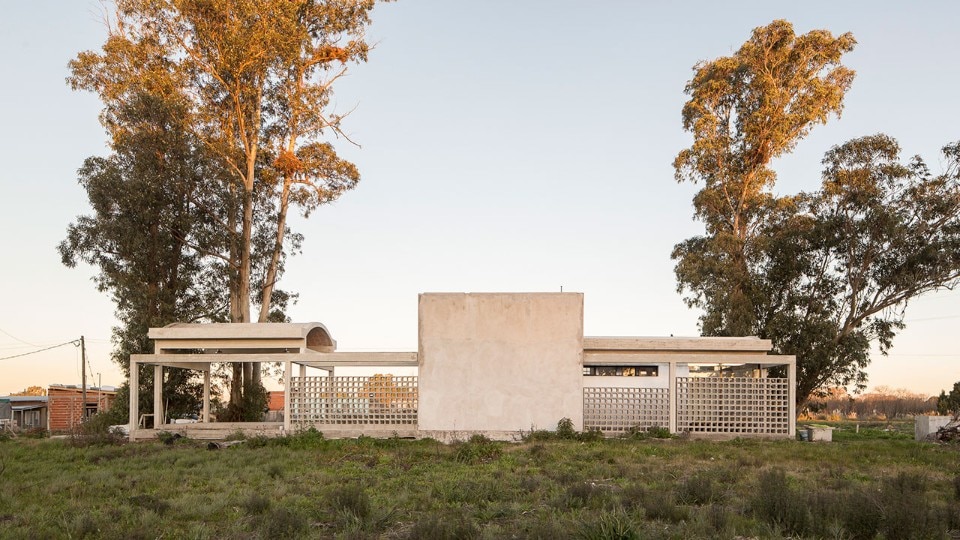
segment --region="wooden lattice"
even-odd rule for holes
[[[678,377],[676,381],[677,393],[677,421],[676,428],[678,432],[752,434],[789,434],[789,380],[784,378],[708,377]]]
[[[373,375],[375,376],[291,377],[290,422],[299,423],[342,425],[417,425],[418,389],[416,376]]]
[[[667,427],[669,422],[669,391],[665,388],[621,388],[587,387],[584,390],[584,428],[600,430],[605,433],[622,433],[632,429],[646,429],[652,427]]]

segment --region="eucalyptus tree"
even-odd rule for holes
[[[821,388],[852,385],[863,388],[873,343],[886,355],[897,332],[904,328],[904,315],[910,300],[923,294],[960,284],[960,141],[942,149],[944,171],[934,175],[920,157],[902,161],[898,142],[888,136],[880,134],[851,140],[828,151],[823,160],[823,182],[819,190],[777,200],[759,228],[761,238],[749,261],[752,284],[758,292],[756,334],[773,340],[777,352],[798,356],[798,398],[802,401]]]
[[[688,304],[704,309],[700,328],[705,335],[743,335],[749,333],[756,322],[755,293],[752,289],[746,266],[777,176],[770,167],[771,161],[791,151],[814,125],[825,123],[830,116],[841,112],[845,93],[852,83],[854,72],[840,63],[843,55],[852,50],[856,42],[849,32],[836,37],[826,30],[816,30],[797,36],[790,22],[778,20],[756,29],[734,55],[698,63],[685,90],[690,97],[682,111],[683,128],[693,134],[693,144],[679,153],[674,161],[675,179],[703,185],[694,198],[695,216],[706,225],[706,234],[678,244],[673,251],[679,290],[686,291]]]
[[[329,137],[345,138],[340,128],[344,115],[329,110],[334,82],[345,74],[348,64],[365,61],[369,48],[363,37],[375,0],[290,0],[118,0],[108,39],[100,52],[83,52],[71,64],[71,85],[98,93],[105,104],[103,122],[114,137],[126,128],[114,114],[131,94],[143,90],[182,97],[184,126],[200,142],[207,168],[218,170],[206,180],[217,184],[216,197],[204,206],[219,230],[190,244],[195,253],[216,260],[227,276],[228,320],[235,322],[263,322],[279,315],[274,308],[291,296],[275,287],[283,271],[285,254],[298,245],[300,237],[290,232],[286,221],[291,204],[307,214],[355,186],[360,179],[356,166],[338,157]],[[259,365],[235,366],[231,384],[231,403],[241,403],[245,388],[259,387]],[[258,317],[252,316],[251,305],[259,306]]]

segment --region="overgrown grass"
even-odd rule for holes
[[[186,439],[134,444],[73,444],[71,440],[25,439],[0,441],[0,507],[0,538],[233,538],[380,538],[391,539],[504,538],[799,538],[943,538],[960,529],[960,449],[891,438],[868,438],[862,425],[858,437],[838,437],[830,444],[745,439],[720,442],[677,439],[627,438],[602,440],[577,434],[537,438],[513,445],[477,437],[449,446],[430,440],[371,439],[329,440],[314,430],[279,439],[254,438],[218,451],[208,451],[203,443]]]

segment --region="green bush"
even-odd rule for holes
[[[100,413],[91,417],[77,428],[71,430],[69,438],[71,445],[78,447],[118,445],[126,442],[128,438],[120,428],[111,428],[113,419],[108,413]]]
[[[43,428],[37,427],[33,428],[29,428],[21,432],[19,436],[30,439],[39,439],[48,438],[50,435],[49,431]]]
[[[331,505],[336,512],[348,513],[360,520],[366,520],[371,514],[371,503],[368,495],[359,485],[350,485],[336,488],[332,493],[330,497]]]
[[[756,516],[766,522],[781,528],[791,535],[804,535],[808,528],[810,518],[805,497],[789,485],[785,472],[781,468],[760,472],[758,485],[751,507]]]
[[[685,478],[679,485],[677,491],[677,500],[682,504],[699,506],[716,502],[720,502],[722,493],[719,486],[707,475],[701,473]]]
[[[271,500],[267,497],[259,493],[251,493],[243,502],[241,505],[247,515],[251,516],[264,514],[271,507]]]
[[[480,434],[475,434],[466,442],[455,443],[456,450],[455,455],[456,461],[463,463],[486,463],[491,462],[500,458],[502,450],[499,444]]]
[[[622,434],[621,438],[633,440],[662,439],[669,439],[674,437],[670,432],[668,428],[656,426],[645,428],[638,426],[633,426]]]
[[[481,530],[461,512],[438,515],[434,514],[415,523],[408,533],[407,538],[411,540],[473,540],[481,537]]]
[[[638,540],[643,537],[637,527],[637,524],[627,515],[621,511],[615,511],[613,512],[604,512],[595,520],[584,523],[581,527],[579,537],[585,540]]]
[[[263,517],[262,521],[264,533],[267,538],[301,538],[308,528],[309,524],[305,516],[295,510],[284,507],[280,507],[272,510]]]
[[[566,439],[568,440],[577,438],[577,433],[573,426],[573,421],[569,418],[563,418],[558,421],[556,429],[556,437],[560,439]]]

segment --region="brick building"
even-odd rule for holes
[[[88,387],[86,394],[86,403],[84,407],[82,387],[75,385],[65,385],[53,384],[48,387],[47,398],[48,429],[52,431],[66,431],[78,426],[84,419],[100,411],[107,410],[113,403],[116,397],[116,387]]]

